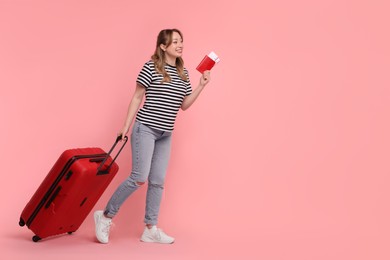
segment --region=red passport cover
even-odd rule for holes
[[[196,69],[201,73],[202,73],[207,70],[211,70],[215,64],[215,60],[214,62],[208,55],[206,55],[197,67]]]

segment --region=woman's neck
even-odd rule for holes
[[[165,57],[165,63],[166,63],[172,66],[176,66],[176,59],[175,57],[171,57],[167,55]]]

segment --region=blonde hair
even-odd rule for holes
[[[165,53],[160,47],[161,44],[165,45],[168,47],[172,42],[172,36],[174,32],[177,32],[181,37],[183,40],[183,36],[181,32],[177,29],[165,29],[160,31],[157,38],[156,48],[154,53],[151,58],[153,61],[157,72],[162,74],[163,76],[163,82],[170,82],[171,80],[170,76],[168,74],[165,69]],[[176,64],[177,71],[181,79],[187,81],[188,79],[184,71],[184,63],[183,58],[180,57],[176,58]]]

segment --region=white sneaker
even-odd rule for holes
[[[171,244],[173,243],[175,239],[174,238],[169,236],[166,234],[160,229],[155,226],[152,226],[152,228],[145,227],[144,231],[141,237],[141,241],[146,242],[151,242],[167,244]]]
[[[112,219],[110,218],[105,217],[102,210],[100,210],[94,212],[95,228],[95,232],[97,240],[102,243],[108,243],[109,239],[109,233],[112,222]]]

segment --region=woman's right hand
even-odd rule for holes
[[[128,132],[129,131],[129,127],[125,126],[118,132],[118,136],[117,134],[118,137],[121,136],[121,141],[125,140],[124,139],[124,138]]]

